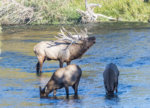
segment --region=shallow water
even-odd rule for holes
[[[79,84],[79,88],[78,93],[79,94],[78,98],[73,97],[74,92],[72,88],[70,88],[70,98],[68,99],[65,98],[65,90],[60,88],[57,92],[57,98],[53,98],[53,94],[50,94],[48,99],[40,99],[39,94],[39,86],[44,86],[50,78],[52,73],[59,67],[58,62],[54,61],[49,61],[44,63],[43,69],[43,73],[41,77],[36,77],[35,67],[37,59],[33,52],[33,46],[39,42],[45,40],[55,40],[54,36],[58,33],[61,26],[33,26],[5,27],[4,32],[0,35],[1,43],[0,72],[0,107],[12,107],[12,108],[16,107],[20,108],[27,107],[36,107],[34,108],[43,107],[47,107],[76,108],[81,107],[85,108],[116,107],[138,108],[150,106],[150,40],[150,24],[138,23],[100,23],[100,24],[76,25],[75,28],[80,28],[87,27],[90,33],[90,36],[96,36],[96,44],[89,49],[84,55],[81,59],[76,60],[72,61],[72,63],[80,65],[83,71],[83,74]],[[106,65],[111,62],[116,63],[120,71],[119,82],[118,94],[115,94],[115,96],[111,97],[106,96],[105,93],[103,82],[102,72],[104,71]],[[64,26],[67,28],[71,28],[71,26]]]

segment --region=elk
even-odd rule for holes
[[[69,86],[73,86],[71,87],[73,88],[75,92],[75,96],[77,96],[78,86],[82,72],[81,68],[78,65],[72,64],[67,66],[66,67],[57,69],[53,74],[51,78],[43,89],[42,91],[41,87],[39,87],[40,89],[40,95],[41,99],[43,97],[48,97],[48,94],[52,92],[53,90],[53,95],[56,96],[56,90],[65,87],[66,93],[67,98],[69,95]]]
[[[87,33],[87,29],[83,30],[81,30],[81,33],[78,33],[76,29],[74,27],[74,30],[76,34],[74,35],[66,30],[66,29],[62,27],[63,28],[59,30],[62,32],[57,35],[59,36],[56,36],[57,40],[55,41],[43,41],[34,46],[34,52],[38,59],[38,64],[37,62],[36,68],[37,74],[41,74],[42,72],[42,66],[45,60],[58,60],[59,62],[59,66],[62,67],[63,67],[63,63],[66,62],[68,66],[70,64],[72,60],[76,59],[81,58],[84,53],[95,43],[95,37],[88,37]]]
[[[119,71],[116,65],[112,63],[111,63],[107,65],[103,73],[104,83],[105,89],[107,94],[113,94],[116,89],[116,94],[118,91],[117,87],[118,89],[118,83]]]

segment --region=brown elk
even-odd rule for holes
[[[117,87],[118,89],[118,83],[119,71],[116,65],[112,63],[111,63],[107,65],[106,68],[103,73],[104,83],[106,92],[109,96],[109,94],[113,94],[116,89],[116,94],[118,92]]]
[[[61,68],[62,66],[63,68],[63,63],[66,62],[68,66],[70,64],[72,60],[76,59],[81,58],[84,53],[95,43],[95,37],[88,37],[87,33],[87,29],[84,30],[86,31],[81,30],[81,33],[78,33],[75,28],[76,35],[73,35],[64,28],[62,26],[62,29],[60,29],[61,33],[59,33],[57,37],[59,39],[55,41],[43,41],[34,46],[34,52],[36,55],[38,59],[38,62],[36,66],[37,74],[41,74],[42,70],[42,66],[45,60],[58,60]]]
[[[69,95],[69,86],[73,86],[71,87],[73,88],[75,92],[75,96],[77,96],[78,86],[80,80],[81,74],[82,76],[82,71],[80,67],[76,65],[72,64],[73,65],[69,65],[66,67],[57,69],[53,74],[51,78],[43,89],[43,91],[40,86],[40,97],[48,97],[48,94],[52,92],[53,90],[53,95],[56,96],[56,90],[65,87],[66,93],[67,98]]]

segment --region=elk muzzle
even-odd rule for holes
[[[90,37],[89,36],[88,41],[93,41],[94,44],[96,42],[96,38],[94,37]]]

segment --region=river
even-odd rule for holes
[[[102,23],[96,24],[74,25],[74,28],[82,28],[86,27],[89,31],[89,36],[96,36],[96,43],[85,53],[81,59],[73,60],[71,64],[78,64],[81,68],[83,72],[79,85],[78,94],[78,99],[73,97],[74,92],[72,88],[69,89],[70,94],[70,98],[66,100],[65,93],[65,89],[59,89],[56,94],[57,98],[53,98],[53,93],[49,94],[50,98],[46,99],[40,99],[39,92],[39,86],[44,86],[50,78],[52,74],[55,70],[59,68],[59,63],[56,61],[48,61],[44,63],[43,69],[43,73],[41,77],[36,76],[35,66],[37,62],[37,59],[33,51],[34,45],[41,41],[50,40],[55,40],[54,36],[58,33],[60,28],[62,25],[51,25],[31,26],[16,26],[4,27],[3,31],[0,35],[1,43],[0,70],[0,107],[3,108],[7,107],[18,108],[37,108],[39,107],[44,108],[48,107],[49,108],[61,108],[108,108],[112,107],[117,108],[137,108],[146,107],[150,106],[150,24],[146,23],[124,23]],[[105,66],[111,62],[116,64],[120,72],[119,80],[118,93],[111,97],[106,96],[103,81],[103,73]],[[63,25],[63,26],[70,30],[73,25]]]

